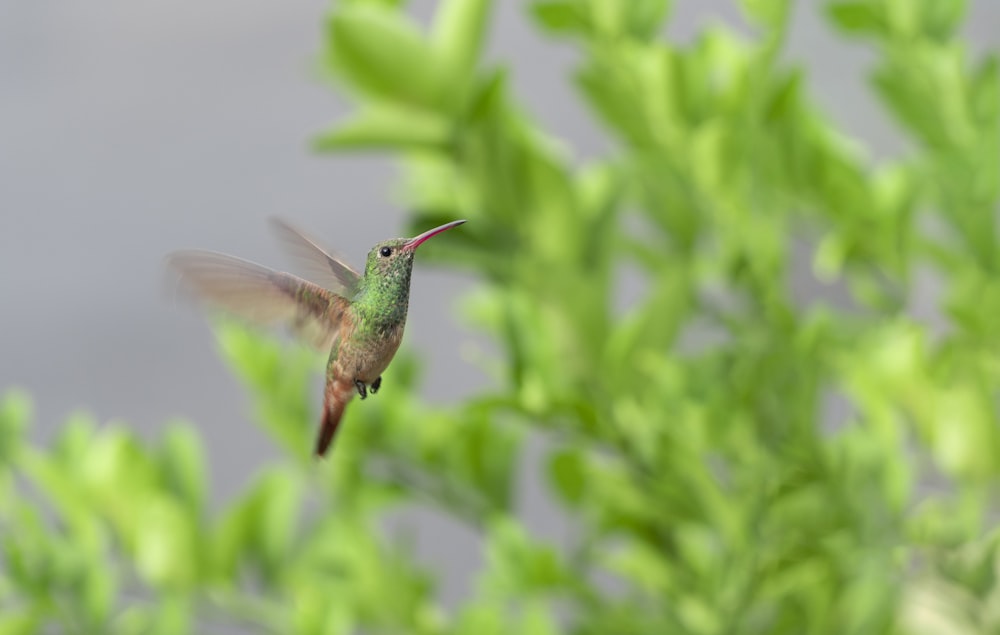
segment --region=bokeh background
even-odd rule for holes
[[[77,2],[3,0],[0,9],[0,387],[22,386],[36,398],[36,434],[47,438],[70,411],[84,407],[102,420],[120,418],[151,439],[173,417],[197,422],[208,448],[214,496],[221,500],[244,486],[257,465],[278,451],[249,421],[248,396],[218,358],[210,329],[201,313],[176,301],[162,258],[173,249],[197,247],[215,249],[281,268],[286,263],[267,230],[266,217],[279,215],[312,232],[356,264],[375,241],[402,234],[402,216],[391,187],[394,170],[388,159],[364,155],[318,156],[307,149],[310,137],[349,110],[348,103],[321,81],[315,65],[326,2],[113,0]],[[583,159],[609,145],[574,97],[565,78],[576,57],[566,44],[544,40],[524,17],[521,2],[498,2],[486,58],[509,65],[516,91],[531,114]],[[864,47],[835,37],[820,15],[821,3],[798,2],[786,57],[809,68],[810,94],[835,121],[882,156],[906,152],[905,144],[866,86],[865,74],[873,58]],[[426,359],[425,397],[441,403],[470,393],[488,380],[466,359],[470,351],[483,346],[453,316],[454,299],[474,282],[417,264],[406,343]],[[678,1],[666,36],[686,42],[709,22],[720,21],[748,29],[730,1]],[[426,557],[448,556],[460,574],[477,552],[470,539],[427,515],[418,542]],[[1000,3],[973,0],[964,32],[978,50],[1000,43]],[[534,528],[559,533],[558,519],[528,479],[522,500]],[[427,19],[435,2],[411,2],[413,13]]]

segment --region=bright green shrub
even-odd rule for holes
[[[750,40],[716,27],[682,48],[660,38],[667,0],[544,0],[529,7],[541,30],[576,44],[581,58],[573,79],[583,100],[616,140],[610,155],[580,166],[519,107],[506,71],[478,61],[491,10],[486,0],[442,0],[426,34],[392,0],[342,0],[330,13],[323,67],[357,102],[356,114],[316,138],[322,150],[379,149],[402,160],[402,195],[413,230],[460,217],[471,221],[424,255],[475,277],[477,289],[463,303],[467,319],[498,345],[494,387],[460,404],[435,408],[418,400],[414,360],[403,355],[388,372],[386,392],[350,412],[332,460],[318,466],[308,457],[315,399],[307,387],[316,359],[234,326],[220,326],[220,348],[255,395],[261,423],[287,453],[219,514],[206,510],[203,455],[192,427],[175,425],[155,448],[145,448],[126,430],[74,419],[51,449],[24,445],[25,398],[12,394],[0,410],[1,633],[66,632],[209,632],[215,622],[246,623],[248,632],[287,633],[742,633],[1000,633],[995,522],[1000,449],[997,400],[1000,381],[1000,263],[996,222],[1000,180],[1000,78],[995,55],[974,59],[956,33],[965,7],[960,0],[843,0],[826,6],[832,25],[878,51],[872,86],[913,144],[904,157],[874,163],[809,100],[804,71],[780,60],[790,3],[776,0],[740,2],[759,35]],[[386,511],[415,502],[432,505],[482,534],[486,560],[475,591],[454,613],[442,610],[431,575],[445,563],[420,564],[376,530]],[[551,544],[529,533],[516,513],[513,491],[526,441],[545,439],[547,486],[573,524],[570,544]],[[929,324],[911,311],[926,275],[942,280],[940,325]],[[615,295],[624,277],[641,280],[641,298],[624,307]],[[806,270],[835,294],[793,291]]]

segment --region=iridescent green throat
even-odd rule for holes
[[[359,321],[358,328],[367,335],[381,334],[397,328],[405,323],[407,315],[413,254],[409,253],[401,253],[390,262],[369,263],[354,303],[355,310]]]

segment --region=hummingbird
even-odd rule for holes
[[[323,457],[331,445],[346,406],[356,392],[363,401],[369,392],[376,394],[381,386],[381,376],[393,358],[402,340],[408,308],[412,268],[416,249],[426,240],[467,221],[456,220],[429,230],[413,238],[399,238],[378,242],[368,253],[363,276],[283,220],[271,219],[275,231],[311,281],[226,254],[199,250],[178,251],[167,256],[168,265],[180,273],[181,283],[207,304],[228,312],[253,324],[264,326],[285,323],[297,338],[329,355],[326,367],[323,410],[315,447],[315,456]]]

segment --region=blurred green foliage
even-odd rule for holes
[[[838,0],[825,6],[832,27],[876,51],[873,87],[911,143],[903,156],[875,163],[809,100],[807,74],[782,58],[791,5],[787,0],[741,0],[754,37],[712,26],[685,47],[662,38],[669,0],[538,0],[529,11],[541,31],[576,45],[581,59],[573,79],[582,99],[615,140],[611,153],[580,166],[519,107],[507,70],[480,60],[492,8],[487,0],[440,0],[431,28],[422,30],[393,0],[340,0],[328,17],[322,68],[357,101],[357,113],[315,139],[322,150],[381,149],[402,160],[402,194],[413,231],[461,216],[471,222],[423,256],[475,276],[477,290],[463,301],[465,318],[498,345],[491,390],[451,407],[430,407],[417,397],[415,359],[397,358],[379,397],[351,410],[331,461],[316,465],[308,455],[317,402],[309,387],[316,358],[235,326],[220,326],[220,349],[254,394],[260,423],[285,451],[239,498],[217,513],[208,511],[205,461],[195,427],[178,423],[150,448],[125,429],[74,417],[49,449],[25,442],[30,402],[15,392],[0,406],[0,633],[207,633],[224,623],[263,633],[592,634],[1000,633],[997,515],[1000,276],[996,207],[1000,193],[1000,78],[995,54],[974,58],[957,33],[966,7],[962,0]],[[380,531],[385,512],[415,502],[433,506],[481,533],[485,556],[476,586],[453,612],[443,610],[431,568]],[[527,441],[544,439],[547,485],[573,526],[566,544],[547,543],[526,528],[513,495]],[[915,315],[916,295],[928,292],[927,279],[941,283],[934,317]],[[621,300],[622,280],[640,284],[636,301]]]

